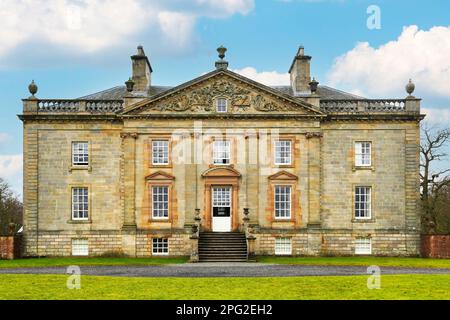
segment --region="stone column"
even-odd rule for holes
[[[135,204],[135,192],[136,180],[135,182],[136,173],[135,162],[137,133],[121,133],[122,143],[122,190],[121,190],[123,205],[123,216],[122,239],[122,245],[123,253],[129,256],[136,256],[136,227]]]
[[[308,227],[319,228],[321,225],[320,209],[321,185],[321,143],[322,133],[318,132],[314,132],[306,134],[308,149],[308,192],[309,210],[309,214]]]

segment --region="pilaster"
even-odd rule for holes
[[[138,134],[125,132],[126,133],[121,133],[122,143],[122,191],[121,193],[123,201],[123,229],[136,229],[135,203],[136,173],[136,139],[138,138]]]
[[[321,208],[320,200],[321,194],[321,150],[322,132],[314,132],[312,133],[308,133],[306,134],[308,149],[308,190],[309,212],[308,216],[309,218],[308,223],[308,227],[321,227],[321,218],[320,214]]]

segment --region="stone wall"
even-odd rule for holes
[[[3,259],[10,260],[14,259],[22,257],[21,256],[21,250],[22,238],[19,236],[3,236],[1,237],[0,238],[0,260]]]
[[[421,240],[421,253],[422,257],[431,258],[450,258],[450,235],[422,235]]]

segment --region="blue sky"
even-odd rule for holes
[[[428,1],[300,0],[191,0],[144,1],[140,0],[62,0],[48,1],[0,0],[0,175],[8,180],[17,192],[21,192],[22,123],[15,116],[21,112],[21,99],[29,95],[27,87],[33,78],[39,86],[38,98],[74,98],[121,84],[129,77],[131,72],[130,55],[134,54],[137,45],[142,44],[150,58],[154,71],[151,82],[160,85],[177,85],[211,70],[217,57],[216,48],[222,44],[228,48],[227,57],[231,69],[268,84],[286,84],[288,68],[299,45],[304,44],[307,54],[312,55],[312,74],[319,82],[369,97],[405,98],[404,87],[410,77],[416,84],[415,96],[423,98],[422,106],[432,124],[443,126],[450,124],[450,2],[442,0]],[[369,5],[378,5],[381,13],[381,29],[371,29],[367,27]]]

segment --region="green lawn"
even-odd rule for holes
[[[81,276],[81,290],[69,290],[66,286],[67,276],[61,275],[0,275],[0,299],[102,299],[186,299],[190,300],[219,299],[229,299],[233,300],[244,299],[287,299],[291,300],[312,299],[443,299],[450,300],[450,275],[386,275],[381,277],[381,289],[368,290],[366,284],[367,276],[301,277],[275,278],[135,278],[113,277]]]
[[[167,258],[161,257],[163,258],[37,258],[29,259],[7,260],[0,260],[0,268],[41,267],[55,267],[75,265],[80,266],[93,266],[106,265],[110,266],[119,265],[155,265],[181,263],[186,263],[189,259],[185,257],[171,258]]]
[[[450,268],[450,259],[440,259],[418,258],[385,257],[258,257],[256,261],[264,263],[289,264],[302,265],[318,265],[367,266],[373,265],[389,267],[405,267],[428,268]]]
[[[450,259],[435,259],[413,258],[381,257],[258,257],[256,261],[264,263],[290,264],[307,265],[334,265],[357,266],[364,266],[375,265],[380,266],[403,267],[440,268],[450,268]],[[46,258],[22,259],[9,261],[5,260],[0,260],[0,268],[33,267],[47,267],[52,266],[56,267],[73,265],[84,266],[109,265],[153,265],[181,263],[187,263],[188,257],[168,258],[160,257],[162,258]]]

